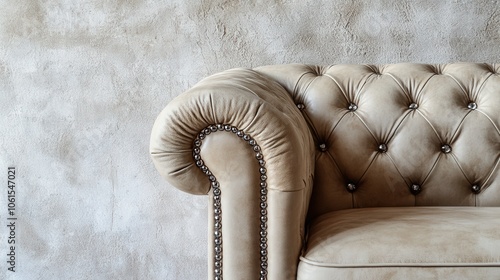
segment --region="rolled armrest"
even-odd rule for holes
[[[208,77],[170,102],[161,113],[155,122],[151,136],[150,151],[154,164],[162,176],[172,185],[186,192],[194,194],[209,194],[213,202],[209,206],[209,255],[210,279],[215,275],[221,266],[226,279],[254,279],[263,273],[267,274],[269,279],[290,279],[295,276],[298,259],[304,238],[304,226],[313,180],[315,150],[311,134],[305,121],[289,94],[282,86],[261,74],[249,69],[233,69]],[[221,242],[225,244],[223,253],[217,253]],[[217,221],[222,221],[222,231]],[[218,259],[223,257],[224,266]],[[265,181],[265,190],[260,189]]]
[[[193,142],[201,131],[211,125],[226,124],[236,127],[253,137],[260,146],[267,162],[268,188],[283,191],[295,191],[305,187],[302,181],[307,179],[313,171],[314,159],[314,151],[312,138],[306,123],[287,92],[277,83],[252,70],[246,69],[233,69],[214,75],[203,80],[186,92],[175,98],[167,105],[157,118],[153,127],[150,142],[150,153],[157,170],[170,184],[186,192],[194,194],[207,194],[211,186],[207,182],[207,176],[197,167],[193,158]]]

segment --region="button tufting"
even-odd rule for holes
[[[301,103],[299,103],[298,105],[297,103],[297,107],[299,110],[303,110],[305,107],[305,105]]]
[[[414,195],[416,195],[422,191],[420,190],[422,190],[420,185],[416,184],[413,184],[410,188],[411,193]]]
[[[353,193],[357,189],[356,185],[352,183],[348,183],[346,186],[347,191],[351,193]]]
[[[387,145],[383,143],[384,144],[380,144],[378,147],[379,152],[383,153],[387,152]]]
[[[479,185],[473,185],[471,188],[473,193],[476,194],[480,193],[481,191],[481,189]]]
[[[411,103],[408,107],[413,110],[418,108],[418,104],[416,103]]]
[[[446,154],[450,153],[452,150],[451,146],[447,144],[445,144],[441,146],[441,151]]]
[[[473,110],[477,109],[477,104],[475,102],[471,102],[466,106],[470,109]]]
[[[325,150],[326,152],[326,144],[323,143],[319,145],[319,149],[324,152]]]
[[[356,104],[352,103],[350,103],[348,107],[348,110],[352,111],[356,111],[358,107],[357,106]]]

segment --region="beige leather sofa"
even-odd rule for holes
[[[170,102],[157,118],[152,131],[150,150],[156,168],[169,183],[188,193],[209,195],[209,279],[406,279],[500,279],[500,65],[458,63],[441,65],[414,64],[313,66],[300,64],[267,66],[253,69],[234,69],[210,76]]]

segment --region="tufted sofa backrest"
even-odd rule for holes
[[[374,65],[335,65],[326,67],[297,64],[259,67],[255,70],[275,80],[287,89],[308,123],[317,147],[314,184],[310,205],[309,216],[313,217],[334,210],[362,207],[403,206],[500,206],[500,65],[458,63],[442,65],[412,64]]]

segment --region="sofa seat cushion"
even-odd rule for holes
[[[394,207],[392,208],[365,208],[336,211],[321,216],[312,222],[309,229],[307,245],[301,257],[298,272],[298,279],[346,279],[363,275],[372,279],[396,279],[400,277],[412,278],[433,275],[442,278],[453,277],[454,273],[462,278],[465,273],[485,279],[500,277],[500,207]]]

